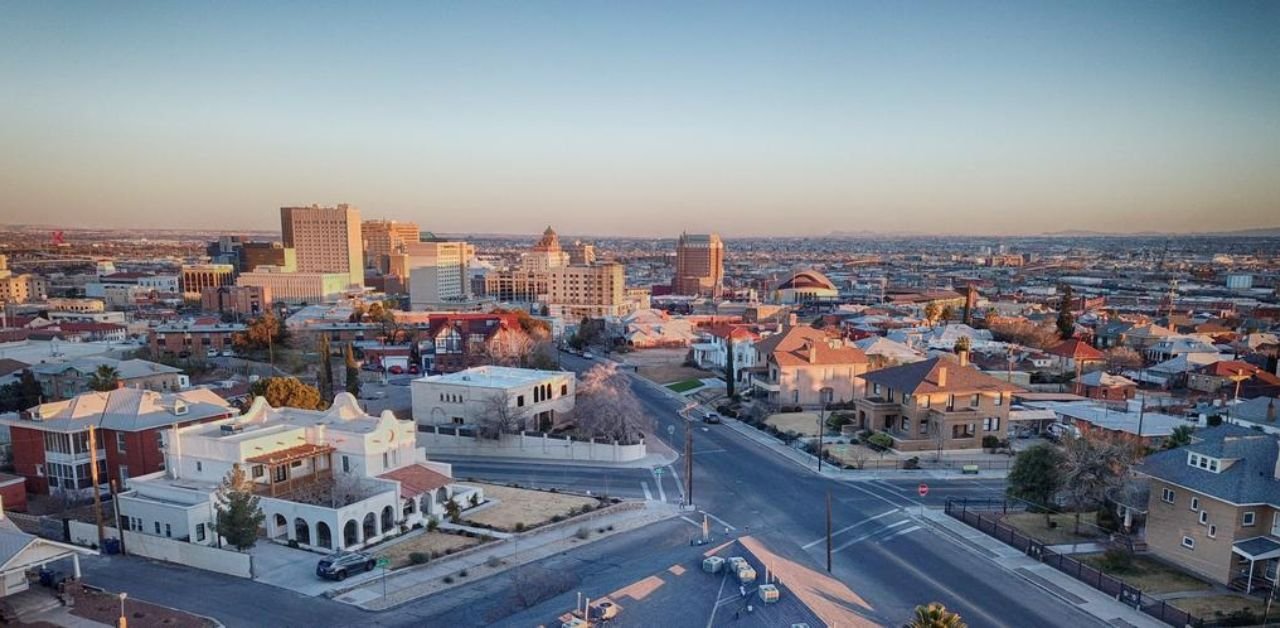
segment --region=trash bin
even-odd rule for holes
[[[104,552],[109,555],[120,554],[120,541],[116,538],[105,538],[102,547]]]

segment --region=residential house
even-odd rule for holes
[[[97,551],[39,537],[19,529],[5,513],[6,503],[0,503],[0,599],[29,590],[32,580],[28,577],[29,573],[38,573],[48,565],[71,558],[72,577],[79,579],[81,575],[79,555],[96,555]]]
[[[1106,401],[1125,401],[1133,398],[1137,389],[1137,383],[1130,379],[1121,375],[1113,375],[1101,370],[1096,370],[1084,374],[1076,379],[1074,392],[1088,398]]]
[[[517,429],[549,431],[557,424],[557,419],[572,410],[575,404],[576,378],[572,372],[529,369],[495,366],[481,366],[453,373],[421,377],[411,382],[412,412],[415,421],[422,425],[478,425],[483,419],[492,418],[507,422]]]
[[[1135,471],[1152,479],[1146,527],[1146,541],[1152,553],[1212,581],[1250,592],[1275,586],[1280,565],[1280,437],[1233,425],[1223,425],[1195,432],[1191,445],[1154,454],[1135,467]]]
[[[1216,394],[1223,392],[1233,396],[1237,383],[1244,381],[1261,369],[1246,362],[1234,360],[1222,360],[1208,365],[1202,366],[1189,373],[1187,377],[1187,388],[1204,393]]]
[[[151,329],[149,335],[149,345],[153,356],[178,357],[184,358],[194,356],[200,357],[232,350],[235,336],[248,328],[245,324],[235,323],[221,323],[218,319],[204,318],[182,322],[161,324]]]
[[[304,548],[324,551],[362,548],[400,534],[432,517],[442,520],[451,499],[464,508],[480,502],[480,491],[453,484],[450,465],[427,461],[423,450],[416,447],[414,423],[397,419],[389,410],[376,417],[362,412],[355,397],[341,392],[327,411],[273,408],[259,397],[243,415],[211,423],[172,429],[165,452],[166,470],[129,480],[129,491],[119,496],[120,516],[128,530],[208,545],[217,544],[215,499],[222,483],[235,466],[241,468],[251,483],[265,517],[265,537],[278,542],[294,542]]]
[[[722,371],[728,367],[729,346],[733,349],[734,380],[742,384],[746,383],[747,369],[752,366],[755,353],[755,344],[762,338],[747,325],[724,324],[713,326],[705,332],[704,341],[695,343],[691,347],[694,353],[694,360],[700,367],[715,369]]]
[[[860,395],[862,384],[858,378],[867,371],[869,361],[865,353],[841,339],[809,326],[789,326],[779,333],[765,338],[756,343],[752,382],[754,388],[765,393],[770,403],[775,405],[817,408],[830,403],[848,402]]]
[[[1120,339],[1122,344],[1143,353],[1150,347],[1166,338],[1177,335],[1174,331],[1162,326],[1153,323],[1131,327],[1122,333]]]
[[[1061,424],[1072,426],[1078,434],[1100,433],[1112,437],[1138,442],[1149,448],[1159,448],[1178,426],[1194,426],[1194,422],[1183,417],[1142,410],[1139,402],[1133,401],[1120,408],[1092,401],[1082,402],[1064,402],[1034,403],[1028,404],[1053,411]]]
[[[1099,367],[1105,363],[1105,354],[1079,338],[1070,338],[1050,348],[1045,352],[1054,357],[1054,363],[1059,371],[1081,373],[1095,367]]]
[[[866,394],[855,399],[859,428],[882,431],[894,438],[894,449],[905,451],[937,449],[979,449],[985,436],[993,436],[1003,441],[1007,435],[1011,395],[1021,388],[983,373],[967,364],[967,356],[962,353],[958,359],[938,357],[905,365],[868,372],[862,376],[866,383]]]
[[[1158,362],[1168,360],[1184,354],[1211,354],[1218,353],[1218,349],[1214,345],[1202,338],[1191,336],[1180,336],[1165,337],[1144,348],[1144,355],[1150,361]]]
[[[1258,429],[1269,433],[1280,434],[1280,421],[1278,417],[1280,413],[1280,399],[1270,396],[1260,396],[1224,406],[1206,408],[1205,415],[1216,414],[1223,417],[1226,421],[1240,426]],[[1214,401],[1215,406],[1219,403],[1219,399]]]
[[[27,491],[36,494],[53,494],[80,497],[91,495],[92,479],[91,460],[96,458],[98,487],[105,488],[112,479],[124,483],[128,478],[164,469],[163,434],[169,428],[207,422],[233,416],[239,412],[212,391],[201,389],[165,393],[133,388],[121,388],[105,392],[86,392],[68,400],[42,404],[18,415],[0,418],[0,425],[8,425],[12,441],[14,472],[26,478]],[[91,439],[95,444],[96,453],[90,450]]]
[[[91,378],[100,367],[106,366],[116,370],[118,386],[162,392],[176,391],[189,386],[189,378],[183,374],[181,369],[140,359],[120,360],[103,357],[86,357],[63,362],[41,364],[30,367],[47,400],[67,399],[88,391]]]
[[[855,341],[854,345],[863,351],[869,359],[869,369],[874,370],[923,360],[926,356],[906,344],[880,336],[872,336]]]

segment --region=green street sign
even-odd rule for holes
[[[380,568],[385,568],[389,567],[391,560],[387,557],[381,556],[376,559],[376,566]]]
[[[664,469],[660,467],[655,469],[654,468],[653,473],[656,477],[660,477],[663,475]]]

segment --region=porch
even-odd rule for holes
[[[1235,542],[1232,548],[1233,554],[1239,557],[1237,564],[1238,568],[1229,584],[1232,588],[1251,594],[1256,592],[1269,593],[1277,584],[1280,567],[1280,538],[1269,536],[1262,536]]]
[[[304,444],[277,451],[248,458],[254,485],[254,492],[260,495],[270,497],[283,497],[319,483],[333,481],[332,454],[336,448],[326,445]]]

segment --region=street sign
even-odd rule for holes
[[[379,556],[376,561],[376,566],[380,568],[385,568],[389,567],[391,561],[388,557],[384,556]]]
[[[659,477],[660,478],[663,474],[664,470],[661,466],[652,470],[655,477]]]
[[[920,497],[926,497],[929,491],[929,488],[927,484],[922,482],[918,487],[918,493]]]
[[[675,426],[674,425],[671,425],[667,426],[667,431],[669,435],[674,435],[675,430]]]

